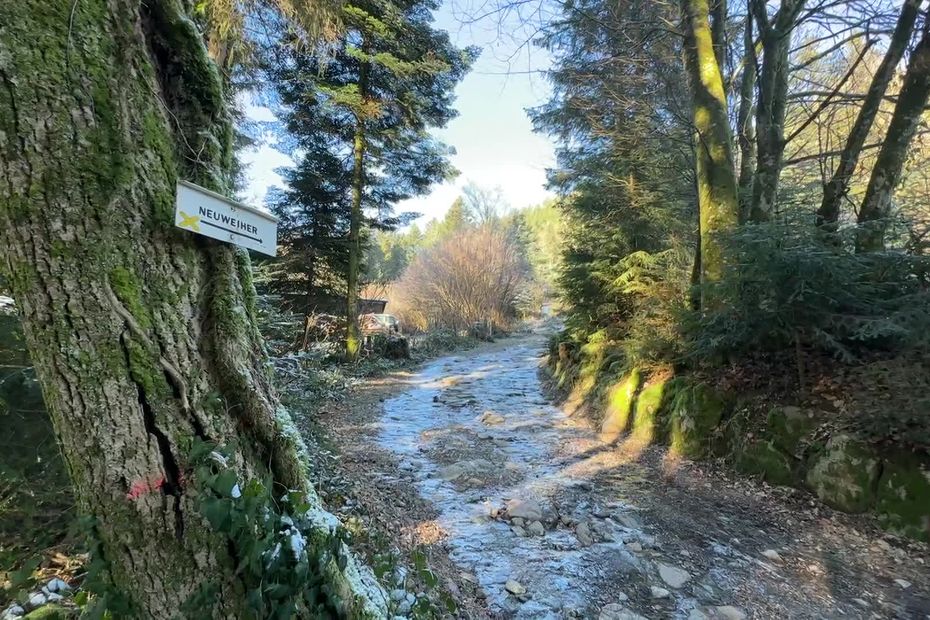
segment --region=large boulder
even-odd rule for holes
[[[791,486],[797,483],[793,468],[794,463],[792,459],[775,447],[771,441],[762,441],[750,439],[737,442],[733,447],[733,465],[737,470],[747,474],[757,476],[770,483]]]
[[[668,400],[667,393],[673,382],[667,378],[652,379],[641,391],[635,403],[633,417],[632,434],[637,440],[646,443],[662,439],[666,434],[666,425],[663,416],[664,411],[663,404]]]
[[[811,436],[820,424],[823,417],[823,412],[791,406],[776,406],[771,409],[766,420],[766,430],[774,446],[791,455],[800,456],[799,452],[804,438]]]
[[[507,501],[506,506],[506,515],[508,519],[519,518],[528,521],[538,521],[543,519],[546,515],[546,510],[537,501],[528,498],[524,499],[518,498]]]
[[[930,463],[910,453],[902,453],[886,461],[878,484],[876,508],[879,520],[885,528],[895,533],[914,538],[930,541]]]
[[[837,509],[853,513],[866,511],[874,504],[879,473],[881,468],[878,456],[864,443],[844,433],[831,438],[823,451],[814,458],[806,477],[807,484],[822,501]]]
[[[715,390],[706,384],[696,384],[677,388],[672,402],[670,412],[670,430],[672,451],[687,457],[696,458],[706,455],[714,435],[728,407],[726,400]]]
[[[607,398],[607,408],[601,424],[601,432],[605,440],[612,441],[629,429],[633,411],[634,399],[641,385],[642,379],[639,369],[634,369],[618,382],[609,388]]]

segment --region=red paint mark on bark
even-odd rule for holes
[[[148,493],[161,489],[165,482],[165,476],[159,476],[149,479],[138,480],[132,484],[128,493],[127,494],[127,499],[134,500]]]

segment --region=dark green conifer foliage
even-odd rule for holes
[[[433,27],[433,12],[439,4],[431,0],[361,1],[345,4],[342,10],[343,34],[328,50],[306,50],[289,46],[273,71],[285,104],[290,107],[289,130],[322,148],[308,150],[305,157],[333,157],[342,163],[339,204],[348,204],[348,228],[346,240],[346,304],[349,326],[346,348],[350,360],[357,355],[359,342],[355,316],[365,230],[373,225],[390,226],[399,222],[391,217],[393,206],[407,198],[425,193],[434,184],[455,174],[448,161],[449,149],[429,135],[428,129],[442,126],[455,116],[453,90],[478,54],[475,49],[457,50],[446,33]],[[318,168],[317,164],[307,165],[310,170]]]

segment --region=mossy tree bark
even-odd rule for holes
[[[911,55],[904,80],[885,139],[877,157],[858,216],[859,229],[857,233],[856,248],[858,252],[877,251],[884,249],[888,219],[892,213],[893,194],[900,178],[910,144],[915,134],[930,96],[930,14],[924,18],[921,40]]]
[[[725,252],[720,236],[738,225],[738,206],[737,183],[721,68],[717,60],[709,20],[709,0],[682,0],[685,42],[684,57],[693,99],[693,118],[696,134],[696,178],[700,225],[701,282],[703,286],[702,306],[706,308],[714,303],[709,285],[722,277],[725,264]]]
[[[860,155],[879,110],[887,89],[906,50],[915,26],[922,0],[906,0],[902,8],[897,23],[882,61],[873,77],[856,119],[845,144],[836,168],[829,182],[825,185],[822,203],[817,213],[817,225],[829,232],[835,233],[843,201],[849,189],[849,184],[858,163]]]
[[[791,36],[806,0],[783,0],[771,22],[767,14],[765,0],[750,0],[750,9],[758,26],[762,52],[761,70],[758,79],[758,90],[759,94],[756,110],[757,149],[755,174],[753,178],[753,189],[749,215],[751,221],[760,222],[770,220],[776,207],[780,178],[784,162],[785,137],[784,128],[786,115],[790,44]]]
[[[316,542],[332,540],[336,520],[322,511],[308,480],[302,443],[277,401],[255,321],[255,299],[247,253],[174,228],[175,182],[182,177],[219,191],[226,191],[232,162],[232,132],[219,75],[180,0],[24,0],[0,3],[0,241],[9,280],[22,315],[25,334],[81,509],[92,518],[111,585],[127,596],[136,617],[174,618],[189,599],[208,585],[217,589],[212,612],[215,617],[246,617],[246,589],[239,579],[237,546],[212,529],[199,510],[198,486],[191,476],[189,450],[196,439],[235,448],[231,464],[241,481],[270,476],[278,488],[304,491],[316,512]],[[343,547],[322,568],[344,614],[377,618],[386,613],[383,594]]]

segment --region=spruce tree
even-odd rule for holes
[[[346,4],[342,10],[343,33],[330,51],[299,50],[290,45],[273,73],[284,103],[291,108],[288,122],[291,130],[325,145],[326,154],[310,150],[304,157],[333,156],[345,163],[340,180],[347,192],[349,223],[346,245],[346,310],[348,321],[346,356],[353,360],[358,354],[357,300],[364,231],[373,225],[389,226],[398,222],[390,218],[394,204],[425,192],[435,183],[450,177],[454,171],[448,160],[449,149],[429,135],[428,129],[442,126],[455,116],[453,90],[478,54],[475,49],[458,50],[445,32],[434,28],[432,13],[439,5],[433,1],[370,2],[365,0]]]

